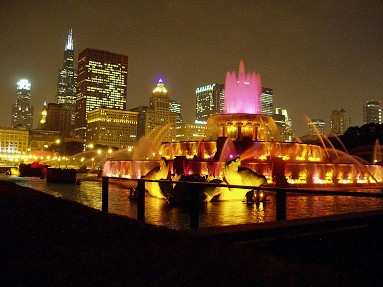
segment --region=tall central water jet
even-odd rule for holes
[[[246,73],[245,68],[244,61],[240,60],[238,78],[235,73],[228,71],[226,75],[225,88],[224,114],[214,115],[209,118],[210,123],[214,123],[217,128],[217,133],[218,137],[223,137],[232,140],[242,141],[243,138],[251,139],[253,141],[267,141],[279,139],[276,126],[272,118],[267,115],[261,114],[261,102],[260,102],[262,90],[260,75],[256,72]]]
[[[238,80],[235,73],[228,71],[226,75],[225,88],[225,95],[224,110],[226,114],[240,113],[253,114],[261,114],[260,100],[262,89],[261,82],[261,78],[259,74],[255,72],[249,73],[246,74],[245,69],[244,62],[245,61],[241,60],[239,66]]]

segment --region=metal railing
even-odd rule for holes
[[[137,220],[145,223],[145,182],[153,182],[175,184],[182,184],[189,185],[196,187],[190,189],[190,228],[199,228],[199,207],[200,203],[198,197],[199,187],[203,186],[235,188],[255,190],[261,190],[276,193],[276,221],[286,220],[286,197],[287,193],[314,195],[348,196],[357,197],[379,198],[383,198],[383,193],[356,191],[323,190],[300,189],[296,188],[283,188],[271,186],[255,186],[233,185],[205,182],[181,181],[160,180],[138,179],[132,179],[116,177],[110,177],[102,176],[102,211],[108,214],[109,190],[109,179],[112,179],[137,182],[137,188],[135,191],[137,194]]]

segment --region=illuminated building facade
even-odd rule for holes
[[[208,85],[203,86],[196,89],[195,93],[196,97],[196,123],[206,123],[209,117],[216,114],[220,114],[224,112],[224,101],[225,93],[224,84],[213,83]]]
[[[313,119],[312,121],[308,123],[308,133],[309,139],[313,140],[317,138],[319,134],[320,135],[324,135],[325,131],[325,122],[321,119]]]
[[[2,160],[6,155],[4,154],[25,154],[28,152],[29,136],[29,130],[25,127],[19,126],[12,128],[0,128],[0,152]]]
[[[12,116],[11,123],[13,127],[20,125],[24,126],[28,129],[32,129],[33,125],[33,108],[31,105],[31,95],[30,91],[31,89],[31,85],[28,80],[22,79],[17,84],[17,97],[16,104],[12,104]]]
[[[186,123],[180,123],[182,124],[177,124],[176,129],[176,141],[198,141],[202,140],[206,138],[207,130],[207,126],[206,124]]]
[[[62,104],[65,108],[69,108],[71,111],[71,122],[74,127],[75,119],[76,95],[76,87],[77,73],[74,67],[74,50],[72,32],[72,28],[69,31],[67,42],[65,46],[63,61],[63,67],[59,69],[58,82],[58,89],[56,97],[56,104]]]
[[[139,134],[139,138],[144,136],[158,146],[162,142],[168,142],[175,141],[176,135],[176,127],[177,113],[170,111],[170,98],[164,84],[162,79],[160,78],[150,98],[150,103],[148,107],[144,106],[139,108],[139,121],[138,126]]]
[[[275,108],[275,112],[272,116],[276,125],[277,125],[278,130],[280,137],[280,141],[290,142],[294,140],[294,135],[292,129],[292,121],[289,117],[286,109],[279,108]]]
[[[86,137],[86,141],[87,145],[91,144],[95,145],[96,144],[104,145],[110,147],[127,148],[131,148],[135,146],[137,141],[137,124],[138,112],[118,110],[101,107],[93,110],[88,113],[88,119]]]
[[[101,107],[118,110],[126,110],[127,92],[128,66],[128,56],[122,55],[100,50],[87,48],[79,54],[76,104],[75,133],[75,137],[85,138],[87,123],[87,114],[92,110]]]
[[[331,132],[336,135],[342,135],[350,126],[350,119],[348,115],[343,108],[339,111],[337,110],[333,110],[331,116],[331,122],[330,124]]]
[[[272,116],[274,111],[273,104],[273,90],[269,88],[266,88],[262,87],[261,100],[260,98],[261,104],[261,113],[267,115]]]
[[[372,101],[367,101],[363,107],[363,122],[364,124],[373,123],[377,123],[381,124],[382,123],[381,110],[380,101],[370,100]]]
[[[176,101],[171,99],[170,102],[170,111],[176,113],[177,116],[176,121],[177,124],[180,123],[184,122],[183,121],[181,110],[182,108],[182,104]]]

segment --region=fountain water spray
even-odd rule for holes
[[[260,105],[260,97],[262,92],[261,79],[260,75],[255,72],[249,73],[246,74],[243,60],[241,60],[239,66],[239,73],[237,79],[235,72],[228,71],[226,75],[225,88],[225,102],[224,109],[225,113],[229,114],[236,113],[258,114],[261,112]]]

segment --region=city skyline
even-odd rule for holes
[[[263,86],[274,90],[274,107],[286,108],[293,122],[293,129],[298,136],[308,132],[305,117],[324,119],[329,130],[331,111],[343,108],[350,116],[352,126],[363,124],[363,106],[367,100],[382,100],[383,67],[381,62],[382,46],[383,7],[379,1],[370,1],[363,3],[356,1],[316,1],[308,3],[297,1],[290,2],[236,1],[231,3],[223,1],[174,1],[151,1],[109,5],[101,1],[41,1],[37,3],[5,1],[1,14],[1,35],[3,40],[0,46],[1,58],[0,94],[3,100],[0,126],[10,126],[12,104],[16,102],[16,83],[24,77],[31,82],[31,102],[36,112],[41,109],[44,101],[53,102],[57,91],[57,71],[62,65],[62,54],[69,28],[73,30],[76,69],[79,53],[86,48],[95,48],[129,56],[127,109],[147,104],[151,94],[152,87],[159,77],[163,78],[171,98],[183,104],[184,122],[192,122],[195,117],[195,88],[211,83],[224,83],[226,71],[237,71],[240,59],[244,60],[247,71],[255,71],[261,75]],[[33,126],[37,125],[37,116]]]

